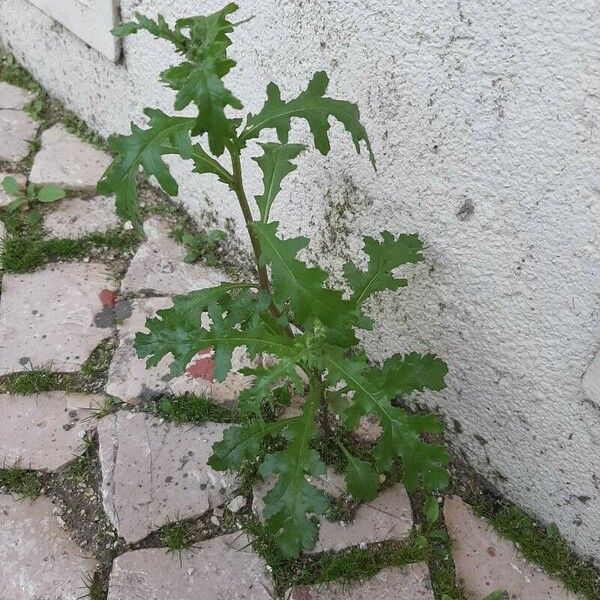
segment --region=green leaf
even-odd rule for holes
[[[483,600],[504,600],[507,596],[506,597],[506,592],[502,590],[497,590],[486,596]]]
[[[22,206],[27,204],[27,199],[25,196],[22,196],[18,197],[9,203],[6,207],[6,211],[10,214],[14,213],[15,212]]]
[[[7,194],[11,196],[18,196],[22,194],[22,191],[16,179],[12,176],[8,176],[3,179],[2,183],[2,187]]]
[[[325,473],[325,465],[315,450],[310,448],[310,443],[316,434],[315,417],[319,399],[318,391],[313,388],[304,406],[302,415],[287,425],[284,434],[289,443],[286,449],[267,455],[259,470],[263,478],[275,473],[278,477],[277,483],[266,495],[264,499],[265,504],[264,515],[266,519],[265,528],[266,532],[274,537],[282,553],[289,558],[297,557],[300,551],[311,549],[315,544],[317,533],[317,525],[309,516],[324,514],[328,508],[329,501],[325,493],[306,482],[306,476],[318,476]]]
[[[445,388],[445,377],[448,372],[447,364],[433,354],[421,355],[417,353],[411,353],[407,355],[394,355],[386,360],[381,369],[381,374],[383,378],[383,384],[388,395],[392,397],[409,394],[415,391],[422,391],[426,389],[437,391]]]
[[[39,202],[46,203],[50,203],[55,202],[62,199],[66,197],[66,192],[62,189],[57,186],[53,185],[48,185],[42,187],[38,192],[37,198]]]
[[[190,158],[192,154],[190,131],[194,124],[194,118],[168,116],[160,110],[147,108],[144,112],[149,118],[149,128],[144,130],[131,123],[131,135],[118,135],[109,137],[109,145],[117,155],[98,184],[98,191],[103,194],[117,194],[117,213],[124,219],[130,220],[134,223],[139,223],[140,219],[136,177],[140,167],[144,170],[147,176],[154,175],[162,188],[169,196],[178,196],[178,185],[163,159],[163,155],[178,154],[185,158]]]
[[[184,53],[190,44],[190,41],[180,30],[171,28],[167,23],[162,15],[158,15],[157,19],[154,20],[136,11],[134,14],[137,21],[131,21],[123,23],[113,28],[112,33],[114,36],[122,38],[137,33],[141,30],[146,30],[157,38],[164,39],[173,43],[176,48],[179,52]]]
[[[347,455],[348,461],[345,477],[348,491],[355,499],[363,501],[369,501],[374,499],[377,495],[379,487],[379,478],[377,473],[371,464],[355,457],[348,453]]]
[[[267,88],[267,101],[259,113],[248,116],[246,126],[239,138],[242,144],[258,136],[263,129],[272,128],[276,130],[280,142],[287,143],[291,126],[291,118],[296,117],[305,119],[308,123],[313,136],[316,148],[323,154],[328,154],[330,147],[328,135],[330,115],[340,121],[351,135],[357,151],[360,152],[360,141],[365,142],[371,161],[375,167],[375,160],[366,131],[360,122],[359,108],[350,102],[334,99],[324,96],[330,80],[324,71],[316,72],[306,90],[295,98],[287,102],[281,99],[280,88],[274,83],[270,83]]]
[[[272,270],[273,300],[282,312],[288,303],[297,322],[306,327],[311,327],[315,316],[330,330],[332,339],[343,345],[354,345],[356,338],[352,329],[349,325],[351,315],[355,316],[355,304],[342,298],[342,292],[324,287],[328,275],[319,268],[310,267],[296,258],[297,253],[308,245],[308,238],[300,237],[283,240],[276,235],[279,222],[261,223],[255,222],[252,227],[260,239],[262,251],[259,263],[264,266],[270,265]]]
[[[186,318],[178,310],[166,309],[157,312],[157,318],[146,320],[146,327],[150,333],[140,333],[136,335],[134,346],[139,357],[147,358],[147,367],[156,366],[164,356],[170,354],[175,358],[170,367],[172,375],[180,375],[197,353],[207,348],[214,348],[214,376],[217,381],[223,381],[231,369],[231,358],[234,348],[245,345],[252,356],[260,352],[270,352],[280,356],[294,356],[298,351],[296,347],[297,341],[270,333],[262,321],[256,319],[247,331],[241,331],[228,323],[222,316],[223,309],[212,303],[207,311],[212,321],[211,329],[205,329],[198,323],[200,315],[196,318]]]
[[[41,212],[37,210],[32,210],[27,213],[27,223],[30,225],[36,225],[42,222],[43,218],[43,216]]]
[[[360,270],[351,262],[344,264],[344,274],[353,291],[352,300],[359,304],[363,302],[374,293],[385,290],[396,290],[407,285],[407,280],[395,278],[392,274],[392,270],[404,264],[419,262],[423,260],[421,240],[415,235],[402,234],[395,238],[389,231],[383,231],[381,234],[383,242],[367,236],[364,239],[364,251],[370,258],[367,271]]]
[[[194,168],[193,172],[200,174],[213,174],[217,176],[219,180],[233,189],[233,176],[216,160],[203,150],[201,146],[197,144],[193,146],[191,158],[194,163]]]
[[[274,423],[265,423],[258,418],[243,425],[235,425],[224,431],[223,440],[213,445],[213,453],[207,463],[217,471],[240,470],[246,462],[255,460],[260,451],[262,441],[266,435],[273,435],[277,433],[287,425],[289,421],[281,421]]]
[[[246,368],[239,370],[242,374],[254,377],[253,384],[248,388],[242,391],[239,396],[237,406],[239,411],[242,416],[251,415],[261,415],[261,410],[262,402],[266,400],[273,400],[273,392],[274,388],[282,385],[283,383],[290,382],[295,389],[297,393],[301,393],[304,388],[303,383],[296,370],[297,368],[298,357],[291,356],[280,358],[274,366],[270,368]]]
[[[208,134],[209,148],[214,155],[219,156],[223,153],[226,143],[233,138],[232,122],[225,116],[225,109],[228,105],[236,109],[241,109],[243,104],[223,85],[222,76],[234,65],[233,61],[206,60],[199,64],[185,62],[162,72],[162,81],[172,89],[177,91],[175,103],[175,109],[180,112],[192,103],[198,107],[199,113],[194,125],[193,135]],[[225,61],[228,66],[224,67]]]
[[[274,200],[281,189],[281,184],[285,176],[297,169],[297,166],[290,161],[296,158],[306,149],[306,145],[296,144],[259,143],[259,145],[263,150],[263,155],[259,157],[254,157],[253,160],[257,162],[263,173],[263,180],[264,190],[262,195],[255,196],[256,201],[259,208],[262,222],[266,223],[268,221],[270,210]]]
[[[435,496],[428,496],[424,504],[423,508],[423,512],[429,524],[433,524],[438,520],[440,512],[438,500]]]
[[[409,491],[416,489],[421,479],[427,489],[432,491],[445,487],[449,479],[448,472],[443,466],[449,462],[449,455],[442,445],[424,443],[421,437],[423,433],[441,433],[442,425],[436,417],[429,415],[410,415],[404,409],[391,404],[391,400],[395,397],[384,384],[384,379],[380,372],[375,369],[367,367],[366,358],[363,352],[350,358],[345,357],[342,349],[329,347],[329,351],[323,353],[320,365],[328,370],[328,385],[334,385],[342,381],[355,392],[346,412],[342,416],[344,425],[352,429],[357,428],[361,415],[374,414],[378,417],[382,429],[382,433],[373,451],[377,469],[386,472],[390,470],[396,457],[402,458],[402,480]]]

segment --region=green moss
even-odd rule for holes
[[[37,472],[20,468],[17,464],[11,467],[0,469],[0,486],[5,487],[10,491],[22,497],[34,499],[40,495],[42,487],[42,481],[41,477]]]

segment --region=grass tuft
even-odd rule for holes
[[[105,587],[100,575],[97,572],[92,575],[88,574],[84,577],[83,582],[87,593],[81,596],[81,600],[106,600],[108,591]]]
[[[229,423],[237,420],[235,413],[229,409],[216,405],[210,398],[203,396],[186,395],[178,397],[165,396],[157,402],[155,409],[155,415],[176,423],[191,423],[200,424],[210,421]]]
[[[162,544],[167,548],[167,552],[172,554],[177,553],[181,561],[181,554],[184,549],[192,547],[194,543],[192,527],[189,523],[182,521],[168,522],[161,530],[160,535]]]
[[[5,488],[21,497],[26,498],[35,499],[40,495],[42,488],[42,481],[39,473],[31,470],[21,469],[18,464],[11,467],[0,469],[0,486]]]

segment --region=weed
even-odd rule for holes
[[[174,521],[166,524],[161,530],[160,535],[162,543],[167,549],[167,553],[177,553],[181,562],[181,554],[184,549],[189,548],[193,546],[193,533],[191,525],[184,521]]]
[[[35,499],[40,495],[42,488],[42,481],[40,476],[37,472],[20,468],[17,463],[11,467],[0,469],[0,487],[4,487],[21,497],[26,498]]]
[[[215,404],[209,397],[189,395],[178,397],[166,396],[157,401],[155,408],[155,414],[169,421],[180,423],[192,423],[201,424],[207,421],[226,422],[233,422],[237,420],[235,413],[228,409]]]

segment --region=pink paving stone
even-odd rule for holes
[[[26,158],[30,151],[29,142],[34,139],[38,129],[38,124],[28,114],[21,110],[4,110],[0,109],[0,160],[6,161],[17,162]]]
[[[87,200],[78,198],[63,200],[52,207],[52,211],[45,216],[44,227],[47,233],[46,239],[78,239],[93,233],[105,233],[118,228],[121,223],[115,212],[115,202],[114,198],[98,196]]]
[[[54,472],[73,461],[83,450],[83,438],[85,433],[95,428],[95,421],[92,417],[94,408],[101,406],[103,397],[98,395],[71,394],[64,392],[47,392],[28,396],[0,395],[0,465],[12,466],[16,464],[20,467],[50,472]]]
[[[35,98],[35,94],[27,90],[4,82],[0,82],[0,109],[13,110],[21,110]]]
[[[445,498],[444,509],[444,519],[452,540],[453,554],[457,579],[464,588],[464,592],[466,600],[480,600],[495,590],[505,590],[511,600],[580,600],[579,596],[564,590],[562,583],[550,577],[539,567],[528,562],[516,548],[511,541],[501,537],[488,522],[477,517],[469,506],[460,497],[453,496]]]
[[[201,542],[191,550],[185,550],[179,555],[166,554],[166,549],[144,549],[125,553],[115,559],[110,579],[108,600],[270,600],[276,597],[272,578],[264,561],[251,550],[249,539],[244,535],[236,533]]]
[[[6,172],[0,172],[0,208],[6,206],[15,199],[5,192],[1,185],[5,178],[9,177],[13,177],[17,182],[20,188],[24,190],[26,186],[26,179],[25,175]]]
[[[2,280],[2,294],[0,298],[0,375],[42,367],[58,372],[71,372],[79,370],[94,349],[112,334],[112,309],[103,306],[99,296],[102,289],[114,289],[114,283],[110,274],[104,265],[96,263],[54,263],[37,272],[22,274],[5,274]]]
[[[130,314],[119,326],[119,345],[109,369],[108,381],[106,389],[107,393],[132,404],[138,403],[142,398],[149,397],[168,392],[175,395],[182,395],[186,393],[209,396],[217,403],[233,406],[240,391],[248,385],[252,378],[233,372],[221,383],[209,381],[205,377],[210,375],[210,357],[205,353],[199,355],[191,361],[186,373],[174,378],[170,375],[169,366],[173,359],[170,355],[163,358],[156,367],[146,369],[145,360],[139,359],[133,346],[136,332],[146,331],[145,326],[146,319],[156,316],[158,310],[172,306],[172,300],[168,298],[148,298],[132,300],[130,305],[123,303],[120,308],[129,314],[123,307],[130,306]],[[242,347],[234,351],[232,365],[234,369],[249,365]]]
[[[403,485],[398,484],[381,492],[376,499],[359,507],[352,522],[346,523],[328,521],[324,516],[319,518],[319,535],[315,548],[307,553],[312,554],[328,551],[337,551],[364,543],[368,544],[390,540],[401,541],[409,538],[413,525],[412,509],[409,498]],[[325,476],[312,481],[313,485],[323,490],[334,498],[341,498],[345,492],[345,483],[341,475],[329,468]],[[263,520],[264,496],[275,484],[275,478],[271,477],[253,486],[253,509],[259,518]]]
[[[95,561],[84,555],[82,551],[59,526],[57,517],[52,514],[53,506],[47,498],[41,497],[33,501],[17,499],[10,495],[0,495],[0,597],[5,600],[84,600],[89,598],[84,582],[96,569]]]
[[[338,583],[301,586],[292,590],[287,600],[429,600],[434,600],[427,564],[423,563],[415,563],[398,568],[387,568],[381,571],[371,579],[344,584]]]
[[[98,181],[111,162],[111,157],[106,153],[95,148],[67,131],[63,125],[58,124],[42,133],[42,147],[35,157],[33,166],[30,175],[30,181],[39,184],[54,184],[65,189],[95,189]]]
[[[98,424],[99,452],[102,474],[102,492],[105,511],[121,536],[129,543],[137,542],[170,521],[198,517],[229,500],[237,487],[236,479],[232,474],[216,472],[207,465],[214,443],[221,440],[226,425],[209,422],[201,426],[179,425],[162,421],[145,413],[120,411],[102,419]]]
[[[189,292],[194,290],[217,286],[221,283],[228,280],[227,276],[219,271],[199,264],[189,264],[184,262],[184,258],[187,253],[185,247],[172,239],[169,234],[169,227],[162,219],[155,217],[146,221],[144,225],[146,240],[138,249],[123,280],[121,288],[123,294],[135,296],[140,295],[172,296]]]

